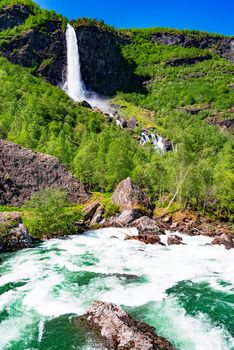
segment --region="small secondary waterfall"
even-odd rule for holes
[[[85,86],[82,80],[80,65],[79,50],[77,40],[75,29],[69,24],[67,24],[66,36],[67,48],[67,80],[64,86],[64,89],[69,96],[74,100],[78,102],[85,100]]]

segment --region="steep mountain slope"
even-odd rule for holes
[[[233,38],[212,35],[205,33],[155,28],[146,30],[117,31],[101,22],[85,19],[72,22],[75,27],[80,50],[82,75],[86,86],[101,94],[111,96],[119,114],[126,119],[133,117],[138,121],[130,130],[120,130],[103,114],[94,112],[73,102],[59,88],[31,75],[35,74],[55,85],[63,84],[66,73],[66,53],[65,28],[67,20],[60,15],[40,9],[29,0],[3,0],[0,5],[0,51],[5,58],[0,58],[0,133],[1,137],[36,150],[56,156],[71,169],[76,176],[91,189],[109,191],[121,180],[129,175],[150,194],[158,206],[166,207],[172,197],[176,202],[175,207],[190,207],[208,212],[226,220],[231,218],[233,207],[231,200],[233,196],[233,137],[232,133],[233,121],[234,82],[233,77]],[[139,145],[139,135],[142,129],[149,133],[157,133],[174,142],[174,151],[163,155],[156,152],[151,144]],[[13,66],[10,62],[26,67]]]

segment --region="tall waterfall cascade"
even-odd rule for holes
[[[65,92],[75,101],[80,102],[85,99],[85,86],[82,80],[80,65],[79,50],[77,40],[75,29],[69,24],[67,24],[66,36],[67,50],[67,80],[64,86]]]
[[[67,24],[66,34],[67,52],[67,79],[63,87],[63,89],[68,95],[72,99],[77,102],[87,101],[90,104],[92,108],[96,108],[100,109],[103,113],[107,113],[111,114],[113,111],[110,105],[106,99],[102,98],[94,92],[87,89],[83,81],[82,77],[79,51],[79,47],[75,30],[70,24]]]

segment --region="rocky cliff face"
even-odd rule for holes
[[[27,7],[20,4],[14,4],[16,5],[8,6],[4,7],[0,12],[0,31],[20,25],[28,18],[30,14],[30,10]]]
[[[171,32],[159,32],[152,35],[152,39],[155,44],[168,45],[176,45],[185,47],[189,48],[193,47],[201,49],[210,49],[222,57],[230,61],[230,62],[234,62],[234,38],[224,38],[216,36],[201,36],[197,35],[191,36],[187,36],[183,34]]]
[[[54,157],[32,151],[21,147],[5,140],[0,140],[0,205],[10,205],[17,206],[22,204],[35,192],[45,188],[49,188],[66,190],[70,201],[73,202],[81,203],[87,200],[88,196],[82,184],[78,182],[64,166]]]
[[[82,76],[87,88],[100,94],[108,96],[113,94],[118,90],[130,90],[132,86],[139,88],[140,83],[133,73],[133,67],[127,63],[123,57],[119,48],[121,44],[125,44],[127,40],[122,40],[115,33],[105,29],[94,25],[88,26],[80,26],[76,28],[77,38],[80,51]],[[0,52],[13,63],[28,67],[34,67],[36,75],[45,79],[55,85],[61,85],[65,82],[67,61],[65,31],[60,21],[48,21],[48,22],[42,26],[23,32],[18,36],[0,47]],[[9,12],[2,11],[2,29],[20,24],[22,24],[28,11],[26,7],[20,5],[17,10],[11,11],[12,19],[8,21]]]
[[[63,82],[64,78],[66,63],[66,47],[65,36],[63,31],[61,22],[57,21],[48,21],[43,27],[30,30],[24,32],[19,36],[3,46],[0,49],[5,57],[9,59],[12,63],[21,65],[25,67],[35,67],[35,74],[40,77],[41,77],[55,85],[61,84]]]
[[[132,68],[124,59],[120,51],[120,38],[113,33],[94,26],[79,26],[76,30],[80,54],[82,77],[87,88],[105,95],[111,95],[118,90],[130,90],[133,84],[138,84],[137,79],[134,79]]]

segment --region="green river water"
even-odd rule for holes
[[[2,255],[3,263],[0,267],[0,350],[71,350],[75,349],[90,350],[102,349],[101,345],[94,342],[91,337],[79,328],[74,316],[84,314],[93,300],[111,301],[120,305],[135,318],[153,325],[159,334],[166,337],[180,350],[234,350],[234,250],[227,251],[222,247],[205,245],[212,239],[205,237],[183,237],[187,245],[165,247],[154,245],[146,245],[137,241],[123,241],[124,230],[110,229],[88,232],[84,235],[52,240],[43,243],[33,248]]]

